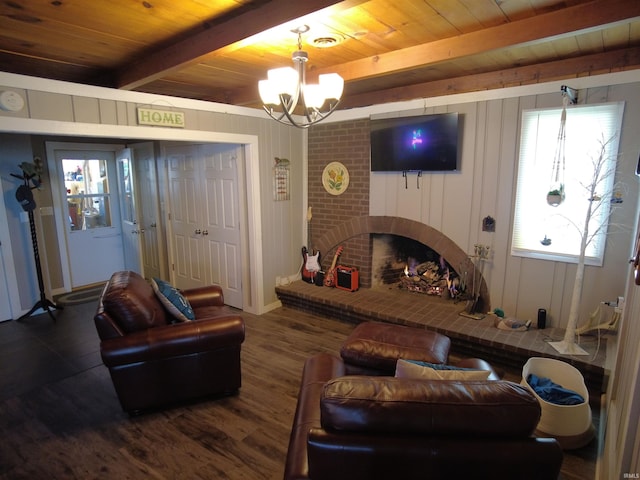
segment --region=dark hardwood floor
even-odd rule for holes
[[[93,323],[94,304],[68,306],[58,313],[54,323],[46,314],[28,318],[20,322],[5,322],[0,325],[0,479],[249,479],[281,479],[303,363],[307,357],[319,352],[335,353],[354,325],[285,308],[260,316],[242,313],[246,323],[246,338],[242,353],[243,385],[237,395],[130,417],[121,410],[107,371],[100,359],[98,338]],[[597,444],[595,440],[588,447],[565,454],[561,480],[594,479]],[[505,372],[508,379],[519,381],[519,372]]]

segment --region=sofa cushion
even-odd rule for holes
[[[169,312],[172,315],[179,321],[190,321],[195,320],[195,314],[188,300],[182,295],[180,291],[169,283],[159,279],[153,278],[151,284],[156,295],[160,301]]]
[[[450,339],[446,336],[433,331],[400,325],[377,322],[364,322],[357,325],[342,345],[340,352],[342,359],[348,364],[379,371],[392,376],[395,370],[396,362],[399,358],[420,360],[435,363],[446,363],[451,343]]]
[[[395,378],[434,380],[487,380],[491,371],[476,370],[446,365],[438,365],[425,362],[416,362],[399,359],[396,365]]]
[[[439,381],[411,380],[377,376],[345,376],[329,381],[324,387],[321,399],[321,420],[323,429],[364,433],[369,432],[396,434],[484,436],[489,437],[514,437],[532,435],[540,416],[540,405],[532,393],[525,387],[506,381]]]
[[[123,332],[130,333],[167,324],[167,316],[164,308],[157,298],[150,284],[143,278],[134,272],[123,271],[114,273],[104,290],[102,298],[102,303],[104,310],[117,324]]]

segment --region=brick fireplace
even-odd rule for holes
[[[467,271],[469,277],[476,270],[468,255],[455,242],[437,230],[425,224],[400,217],[369,216],[370,184],[370,142],[369,138],[370,124],[369,119],[317,124],[309,130],[308,145],[309,156],[308,203],[313,213],[310,225],[311,235],[307,247],[321,251],[321,264],[325,270],[330,266],[336,249],[341,244],[344,248],[339,263],[359,268],[360,288],[372,288],[372,266],[373,244],[372,234],[387,234],[407,237],[425,245],[444,257],[450,265]],[[325,191],[322,181],[322,172],[326,165],[334,161],[340,161],[349,170],[350,182],[348,189],[342,195],[331,195]],[[486,283],[478,271],[480,301],[475,311],[487,311],[491,304]]]
[[[373,283],[372,259],[373,251],[373,234],[386,234],[409,238],[421,243],[443,257],[449,265],[454,266],[467,273],[467,283],[479,285],[479,300],[475,311],[486,312],[491,308],[490,297],[486,283],[479,268],[477,269],[466,253],[454,242],[441,232],[425,224],[411,220],[398,217],[380,216],[362,216],[351,218],[328,231],[315,241],[314,246],[322,252],[329,252],[322,263],[326,267],[339,244],[345,246],[345,258],[341,258],[341,263],[357,267],[360,272],[360,288],[371,288]],[[356,242],[360,245],[359,250],[347,258],[346,254]],[[349,260],[358,257],[357,263]]]

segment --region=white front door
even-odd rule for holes
[[[222,286],[226,304],[242,309],[242,301],[240,230],[240,214],[238,206],[237,161],[242,149],[236,145],[216,144],[200,145],[173,145],[163,147],[167,165],[170,203],[169,210],[170,214],[172,281],[179,288],[191,288],[214,284]]]
[[[47,152],[54,204],[60,244],[66,246],[65,252],[61,252],[65,288],[70,289],[88,285],[108,280],[113,272],[124,269],[123,245],[119,202],[118,197],[115,151],[122,148],[116,145],[100,146],[88,144],[63,144],[47,143]]]

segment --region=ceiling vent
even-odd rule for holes
[[[317,48],[330,48],[336,46],[344,41],[344,36],[340,34],[333,32],[320,32],[318,33],[309,35],[307,39],[307,44]]]

